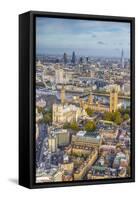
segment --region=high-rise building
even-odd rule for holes
[[[70,136],[69,132],[65,129],[60,129],[57,134],[58,141],[58,145],[59,147],[64,146],[70,145],[69,144],[70,140]]]
[[[111,89],[110,92],[110,112],[115,112],[117,110],[118,106],[118,91],[116,87],[115,87]]]
[[[51,136],[48,138],[48,142],[49,150],[52,154],[53,153],[57,151],[57,137],[55,136]]]
[[[121,57],[121,67],[124,68],[124,52],[122,48]]]
[[[54,129],[50,128],[52,129],[49,128],[49,135],[55,136],[57,139],[57,145],[58,147],[67,146],[69,145],[71,137],[70,138],[70,133],[67,129],[59,128]]]
[[[83,57],[80,57],[79,62],[81,65],[83,62]]]
[[[74,64],[76,64],[76,56],[74,51],[73,50],[71,62]]]
[[[63,84],[64,82],[64,70],[60,68],[58,69],[56,69],[55,74],[55,78],[56,84]]]
[[[67,63],[67,54],[65,52],[63,55],[63,61],[66,66]]]
[[[90,62],[89,61],[89,57],[86,57],[86,63]]]

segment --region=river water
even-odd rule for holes
[[[109,104],[109,97],[105,96],[97,95],[93,95],[93,99],[94,101],[98,101],[104,104]],[[119,99],[118,102],[118,104],[120,104],[125,108],[130,106],[130,99]],[[79,96],[81,95],[77,93],[67,92],[65,94],[67,99],[71,100],[73,96]],[[57,98],[60,99],[60,91],[58,91],[57,94]],[[87,97],[82,98],[85,100],[89,99],[88,98],[88,95]]]
[[[41,90],[37,89],[36,92],[37,95],[38,93],[38,96],[42,96],[41,95],[46,98],[44,99],[47,101],[49,101],[49,97],[51,96],[51,98],[55,96],[53,103],[57,103],[55,102],[57,101],[58,102],[60,99],[60,91],[56,91],[52,92],[52,90],[49,90],[45,89]],[[96,101],[94,102],[99,101],[101,103],[105,104],[109,104],[109,97],[102,95],[104,96],[98,95],[93,95],[93,101]],[[83,94],[71,92],[65,92],[65,95],[66,99],[70,100],[73,99],[71,98],[75,96],[79,96],[83,95]],[[125,108],[130,106],[130,99],[119,99],[118,102],[120,104]],[[82,98],[85,100],[89,99],[88,98],[88,96]],[[50,102],[51,103],[52,105],[52,102]]]

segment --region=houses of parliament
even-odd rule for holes
[[[73,99],[70,101],[66,99],[65,90],[65,88],[62,84],[62,87],[60,97],[61,101],[60,104],[53,104],[53,123],[63,123],[75,121],[78,121],[78,118],[87,116],[86,109],[89,108],[95,111],[100,112],[115,112],[118,108],[118,90],[116,86],[110,89],[109,105],[105,105],[100,103],[101,102],[94,102],[92,92],[90,92],[87,100],[84,100],[79,97],[78,96],[76,100]]]

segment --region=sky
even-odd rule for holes
[[[70,55],[75,51],[76,55],[93,56],[117,57],[121,57],[122,48],[124,52],[124,57],[129,58],[130,56],[130,23],[120,22],[99,21],[91,20],[66,19],[56,18],[40,17],[36,17],[36,54],[62,54],[65,52]]]

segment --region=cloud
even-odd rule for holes
[[[118,48],[113,49],[116,51],[120,51],[120,49]]]
[[[45,52],[49,49],[63,49],[65,52],[65,49],[72,49],[78,48],[80,52],[87,54],[88,50],[91,53],[96,51],[97,53],[101,51],[105,54],[108,55],[116,53],[115,48],[124,49],[124,51],[129,52],[130,50],[130,23],[116,22],[111,22],[88,20],[82,20],[66,19],[56,18],[40,17],[36,17],[36,38],[37,50]]]
[[[96,38],[96,34],[92,34],[92,38]]]
[[[102,41],[98,41],[97,44],[101,45],[105,45],[106,44]]]

